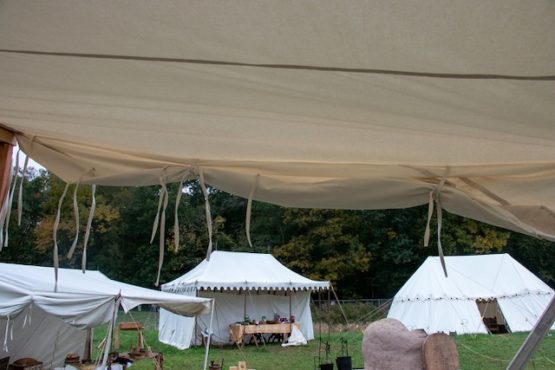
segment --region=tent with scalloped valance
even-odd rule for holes
[[[508,330],[512,332],[530,331],[555,295],[555,291],[508,254],[494,254],[470,256],[449,256],[444,259],[450,274],[448,278],[444,276],[437,257],[428,257],[424,262],[396,294],[387,317],[398,319],[410,329],[423,329],[429,334],[438,332],[463,334],[474,333],[489,333],[483,318],[495,318],[495,323],[501,324]]]
[[[309,340],[314,339],[314,333],[310,303],[312,293],[331,289],[330,282],[311,280],[289,269],[270,254],[214,251],[209,260],[205,259],[193,269],[177,279],[162,285],[162,290],[173,293],[215,299],[215,307],[212,339],[214,343],[229,343],[229,325],[243,321],[246,315],[260,322],[262,316],[272,320],[274,312],[285,318],[294,316],[305,338]],[[159,328],[159,340],[182,349],[187,348],[192,344],[202,344],[202,333],[208,331],[210,315],[204,315],[188,318],[179,316],[162,309],[160,313]]]

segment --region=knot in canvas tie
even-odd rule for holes
[[[450,167],[447,167],[443,176],[438,184],[434,190],[429,193],[428,211],[427,222],[424,237],[424,245],[426,248],[429,244],[430,234],[430,227],[431,219],[433,215],[434,207],[434,201],[437,209],[437,233],[438,253],[440,261],[445,277],[448,277],[447,269],[445,264],[444,255],[441,242],[442,220],[442,210],[441,193],[445,184],[448,175],[450,171]]]
[[[252,207],[252,202],[258,187],[260,175],[258,173],[255,177],[253,184],[250,191],[247,203],[246,214],[246,219],[245,223],[246,235],[248,243],[251,248],[253,247],[251,239],[250,230],[251,219]]]
[[[198,168],[199,176],[199,180],[200,186],[204,196],[205,202],[205,209],[206,219],[208,231],[209,244],[208,246],[206,259],[209,260],[212,252],[212,223],[210,206],[209,199],[209,195],[206,187],[204,175],[202,168]]]

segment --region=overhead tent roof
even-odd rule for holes
[[[80,270],[64,269],[59,269],[59,279],[56,292],[54,291],[53,268],[0,263],[0,318],[13,318],[23,311],[28,305],[33,304],[48,313],[65,321],[70,325],[82,328],[92,327],[103,324],[112,320],[115,300],[119,298],[121,305],[125,312],[141,304],[154,304],[180,315],[191,316],[208,313],[210,308],[210,300],[206,299],[172,294],[139,287],[111,280],[101,273],[96,271],[87,271],[84,275]]]
[[[484,300],[531,295],[555,295],[554,291],[546,284],[508,254],[494,254],[490,255],[460,256],[449,256],[444,258],[450,276],[446,278],[437,257],[428,257],[425,261],[397,293],[394,299],[401,302],[408,301],[443,300],[475,300],[480,299]]]
[[[328,289],[331,284],[327,281],[314,281],[300,275],[281,264],[276,258],[269,254],[233,252],[213,251],[209,260],[204,260],[193,269],[184,275],[162,286],[163,291],[179,292],[188,290],[211,289],[240,290],[238,289],[255,290],[317,290]]]
[[[52,0],[45,2],[10,0],[0,2],[0,123],[15,133],[24,152],[66,181],[105,185],[147,185],[196,176],[202,171],[209,185],[247,198],[259,174],[254,199],[287,206],[356,209],[402,208],[428,203],[430,191],[438,190],[445,210],[523,233],[555,240],[555,3],[551,1],[524,2],[515,0],[458,0],[448,4],[435,0],[401,3],[384,0],[347,2],[327,1],[162,1]]]

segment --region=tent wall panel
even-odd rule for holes
[[[13,341],[8,340],[8,352],[0,347],[0,358],[10,356],[11,362],[21,358],[29,357],[34,358],[42,362],[46,368],[58,367],[62,366],[66,355],[70,353],[77,353],[81,356],[84,354],[87,331],[79,329],[70,325],[58,318],[53,317],[38,307],[34,306],[31,310],[29,305],[21,314],[14,319],[13,325]],[[6,328],[7,320],[0,320],[0,333],[4,334]]]
[[[536,294],[518,297],[498,298],[499,305],[512,332],[529,331],[532,329],[546,308],[552,297],[552,295],[534,295]],[[555,330],[555,323],[551,328]]]

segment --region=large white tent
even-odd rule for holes
[[[499,322],[505,323],[510,331],[515,332],[531,330],[555,294],[553,290],[508,254],[493,254],[470,256],[451,256],[444,258],[450,275],[445,278],[437,257],[428,257],[394,297],[388,316],[399,320],[412,329],[422,328],[429,333],[443,332],[472,333],[489,333],[483,321],[483,316],[495,316]]]
[[[56,290],[54,285],[53,268],[0,263],[0,329],[2,344],[0,351],[0,358],[9,356],[12,361],[26,357],[31,357],[43,362],[46,367],[51,368],[62,365],[67,353],[78,353],[81,357],[85,350],[86,329],[112,322],[120,307],[126,312],[141,304],[152,304],[157,305],[178,315],[192,316],[207,313],[211,304],[209,299],[182,296],[143,288],[111,280],[98,271],[88,271],[84,274],[79,270],[59,269],[60,276]]]
[[[290,270],[269,254],[214,251],[209,260],[204,260],[192,270],[177,279],[162,286],[163,291],[215,299],[215,307],[212,339],[214,343],[229,343],[229,325],[243,321],[246,313],[251,319],[260,320],[262,316],[272,319],[275,312],[282,317],[289,317],[292,313],[306,339],[313,339],[314,335],[310,305],[311,292],[329,289],[330,285],[328,281],[313,281]],[[208,333],[209,315],[202,315],[195,318],[181,317],[161,309],[159,325],[159,340],[182,349],[187,348],[192,344],[200,344],[202,339],[202,332]]]

